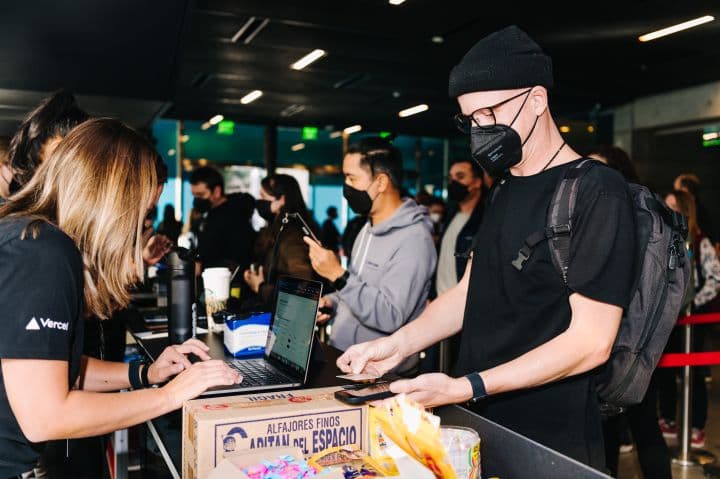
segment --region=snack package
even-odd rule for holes
[[[343,446],[329,449],[315,455],[308,460],[308,464],[318,470],[324,470],[322,471],[337,469],[341,470],[346,479],[354,479],[378,477],[388,477],[397,476],[398,472],[394,462],[383,464],[379,463],[355,446]]]
[[[288,478],[299,479],[310,478],[319,476],[316,469],[311,466],[304,460],[299,460],[292,456],[287,455],[271,460],[266,460],[259,464],[244,467],[241,471],[251,479],[263,479],[271,477],[276,478]]]
[[[408,399],[403,393],[389,400],[382,406],[371,408],[370,413],[370,425],[375,424],[375,431],[371,430],[371,444],[386,437],[409,455],[429,469],[437,478],[450,479],[458,479],[442,442],[439,417],[427,412],[422,406]],[[377,444],[373,444],[373,455],[380,457],[383,461],[389,458],[382,454],[382,447],[376,448]],[[375,451],[381,452],[379,456]]]

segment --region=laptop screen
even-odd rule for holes
[[[299,377],[305,377],[311,350],[319,301],[322,290],[322,284],[318,282],[288,277],[279,277],[276,286],[276,301],[266,347],[266,357]]]

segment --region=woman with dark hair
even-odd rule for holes
[[[634,166],[627,153],[621,148],[614,146],[596,146],[588,156],[599,161],[620,172],[627,181],[633,183],[639,183],[639,178]]]
[[[265,177],[261,183],[260,198],[256,202],[256,208],[260,216],[268,222],[268,226],[260,231],[255,247],[255,253],[259,266],[244,271],[244,279],[252,291],[258,295],[259,302],[268,307],[272,301],[275,282],[280,275],[287,275],[309,279],[316,278],[308,257],[308,247],[303,240],[304,234],[299,219],[290,218],[281,231],[286,213],[297,213],[317,236],[319,229],[307,208],[297,181],[290,175],[279,174]]]
[[[39,165],[49,156],[60,141],[75,127],[89,118],[87,113],[80,109],[73,94],[65,90],[59,90],[43,100],[24,120],[11,140],[8,155],[9,165],[13,172],[13,178],[10,188],[11,195],[20,190],[31,179]]]

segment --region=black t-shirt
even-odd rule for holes
[[[627,184],[619,173],[599,164],[589,171],[580,184],[573,221],[567,287],[552,261],[548,243],[538,245],[521,272],[511,265],[528,235],[545,229],[548,207],[557,183],[568,167],[577,162],[571,162],[528,177],[508,177],[501,185],[491,205],[486,209],[473,256],[470,284],[465,313],[457,371],[458,375],[484,370],[509,361],[547,342],[567,329],[571,316],[568,298],[574,292],[598,301],[623,307],[628,305],[632,286],[635,244],[634,214]],[[592,466],[602,467],[604,462],[599,412],[591,372],[540,387],[489,397],[473,407],[479,413],[522,434]]]
[[[21,240],[21,233],[28,223],[28,219],[2,219],[0,223],[0,319],[0,359],[40,359],[69,361],[68,386],[72,386],[78,377],[83,343],[82,311],[83,297],[83,265],[81,256],[73,241],[57,228],[46,223],[40,223],[37,239],[30,234]],[[0,477],[8,477],[28,471],[36,464],[41,444],[31,444],[23,434],[10,407],[3,379],[0,383]]]
[[[255,233],[250,223],[250,217],[253,207],[246,204],[253,199],[247,200],[244,195],[240,197],[231,197],[224,203],[210,210],[201,225],[198,237],[198,249],[203,268],[214,267],[227,267],[232,270],[239,265],[241,270],[247,269],[251,262]]]

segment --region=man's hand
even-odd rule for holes
[[[255,273],[250,269],[245,270],[243,274],[243,278],[253,292],[257,294],[259,293],[260,286],[264,283],[265,280],[263,267],[261,265]]]
[[[192,364],[185,355],[192,353],[204,361],[209,360],[210,356],[207,353],[209,347],[197,339],[190,339],[180,345],[175,345],[167,347],[157,359],[149,366],[148,373],[148,379],[151,384],[157,384],[162,383],[186,369],[190,368]]]
[[[152,266],[158,262],[168,253],[173,249],[173,242],[167,237],[163,235],[155,235],[150,238],[143,249],[143,260],[148,266]]]
[[[351,346],[345,353],[338,358],[337,363],[338,368],[345,373],[350,373],[355,374],[366,373],[381,376],[388,372],[402,362],[407,355],[402,350],[400,341],[396,340],[395,336],[389,336]]]
[[[309,256],[313,269],[321,276],[333,282],[338,278],[343,275],[345,271],[342,267],[336,255],[333,251],[326,249],[321,246],[310,237],[304,236],[304,241],[309,247]]]
[[[411,399],[421,404],[426,407],[436,407],[451,404],[463,403],[472,399],[472,387],[469,380],[463,377],[459,378],[453,378],[441,373],[431,373],[421,375],[413,379],[394,381],[390,386],[391,391],[397,394],[404,393]]]
[[[323,324],[330,320],[334,312],[335,306],[330,296],[324,296],[320,298],[317,316],[317,324]],[[333,309],[333,313],[330,314],[319,311],[324,308],[329,308]]]

